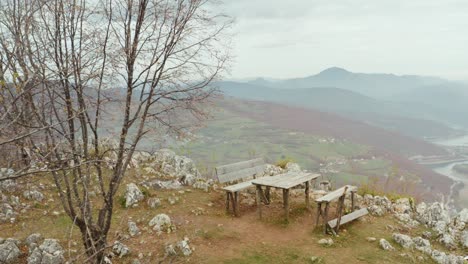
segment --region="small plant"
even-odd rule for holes
[[[147,198],[151,196],[151,195],[148,189],[146,188],[142,188],[141,191],[144,197]]]
[[[275,165],[282,168],[283,169],[285,169],[287,164],[290,162],[292,162],[294,161],[290,158],[284,158],[280,160],[275,163]]]
[[[120,204],[122,208],[125,208],[126,206],[126,199],[125,197],[121,195],[122,196],[118,196],[117,199],[118,203]]]

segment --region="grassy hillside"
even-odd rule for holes
[[[385,184],[385,188],[401,192],[411,192],[415,194],[445,192],[450,187],[450,180],[427,169],[411,162],[400,155],[390,153],[389,149],[405,149],[411,152],[436,153],[443,150],[429,144],[378,130],[374,135],[373,128],[360,123],[357,130],[355,124],[342,118],[318,112],[284,112],[285,116],[275,115],[275,108],[283,109],[282,106],[271,105],[266,111],[263,105],[244,101],[221,101],[214,118],[198,133],[198,137],[192,141],[177,145],[176,149],[179,154],[191,156],[206,175],[213,175],[213,168],[220,165],[263,156],[270,164],[285,159],[299,163],[306,170],[321,172],[324,177],[337,184],[348,183],[363,184],[374,183]],[[262,114],[263,118],[250,115],[253,113]],[[375,141],[382,140],[381,144],[370,145]],[[265,118],[268,114],[272,114],[271,118]],[[403,176],[403,181],[395,180]],[[377,135],[374,141],[370,137]],[[297,124],[304,124],[308,129]],[[389,180],[386,176],[395,177]],[[243,108],[245,112],[238,110]],[[349,135],[355,135],[349,139]]]
[[[393,130],[403,134],[422,138],[427,137],[446,137],[461,133],[438,121],[433,121],[441,118],[441,115],[431,115],[438,109],[433,109],[433,107],[422,105],[418,102],[413,103],[397,102],[392,102],[373,98],[345,89],[330,87],[322,87],[310,86],[306,88],[295,88],[283,89],[276,87],[267,87],[253,83],[221,82],[219,85],[221,89],[227,96],[231,96],[242,99],[281,103],[289,105],[302,107],[340,114],[352,119],[364,121],[383,128]]]

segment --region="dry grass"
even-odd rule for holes
[[[143,202],[136,208],[123,208],[117,204],[108,242],[123,238],[127,231],[127,223],[130,218],[136,222],[143,234],[123,241],[131,248],[131,254],[121,259],[114,259],[112,263],[130,263],[139,253],[143,253],[142,263],[157,263],[164,257],[164,248],[167,243],[174,243],[188,236],[195,252],[189,257],[176,256],[170,259],[165,259],[163,263],[310,263],[310,257],[315,256],[323,258],[323,263],[413,263],[410,258],[399,256],[403,252],[411,253],[415,257],[421,254],[400,249],[394,252],[386,252],[380,249],[377,242],[367,242],[365,237],[385,238],[391,242],[392,231],[386,229],[388,225],[399,226],[391,216],[377,218],[369,216],[344,226],[339,237],[334,237],[335,244],[330,247],[321,247],[316,241],[327,236],[323,235],[321,227],[315,228],[314,224],[315,214],[315,207],[310,211],[306,210],[302,194],[292,198],[290,219],[289,223],[284,222],[280,196],[273,195],[272,204],[264,207],[264,220],[258,221],[255,206],[241,205],[240,217],[236,218],[225,213],[224,193],[220,191],[205,192],[198,190],[184,189],[184,192],[162,190],[158,191],[149,189],[145,196],[161,198],[162,206],[156,209],[151,209]],[[61,210],[52,189],[47,189],[47,199],[55,199],[45,204],[32,209],[25,214],[20,216],[17,223],[0,225],[1,237],[14,237],[22,239],[35,232],[42,233],[45,237],[58,238],[67,250],[67,257],[83,253],[79,232],[65,215],[54,216],[49,212]],[[175,233],[157,235],[148,229],[148,222],[158,213],[167,213],[178,228]],[[175,194],[180,200],[174,206],[168,203],[167,198]],[[406,232],[413,236],[421,235],[422,229],[414,229]],[[200,208],[203,212],[200,216],[191,211]]]

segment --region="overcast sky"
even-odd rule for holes
[[[387,73],[431,75],[454,79],[468,80],[468,0],[283,0],[226,0],[224,6],[225,12],[236,18],[233,54],[235,58],[230,78],[243,78],[259,76],[278,78],[300,77],[314,74],[328,67],[335,66],[342,67],[354,72],[383,72]]]

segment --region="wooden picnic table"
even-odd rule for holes
[[[310,207],[309,195],[310,189],[310,181],[317,179],[321,175],[317,174],[299,172],[290,172],[270,177],[262,177],[262,178],[253,180],[251,183],[256,186],[257,209],[259,218],[262,219],[262,200],[265,204],[269,204],[270,200],[270,188],[277,188],[283,190],[283,205],[284,207],[286,220],[289,221],[289,193],[290,189],[299,185],[305,184],[305,200],[307,209],[311,208]],[[262,188],[262,187],[265,187],[265,193]]]

